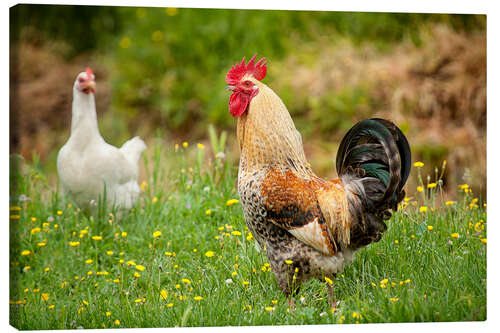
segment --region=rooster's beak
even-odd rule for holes
[[[235,88],[235,86],[233,85],[227,85],[226,90],[227,91],[233,91]]]

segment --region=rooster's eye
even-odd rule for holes
[[[84,81],[84,78],[81,78],[81,77],[77,80],[81,83],[85,82]]]
[[[249,87],[252,83],[249,81],[245,81],[244,85],[245,83],[245,86]]]

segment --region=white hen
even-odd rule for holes
[[[138,162],[142,152],[146,149],[146,145],[138,136],[129,140],[119,149],[105,142],[100,133],[98,128],[94,94],[95,90],[95,76],[88,67],[85,72],[78,74],[73,89],[72,118],[70,138],[60,150],[57,159],[58,174],[64,193],[72,199],[83,209],[89,208],[92,200],[98,201],[104,194],[106,188],[106,202],[108,207],[114,206],[124,209],[128,209],[132,207],[138,198],[140,191],[137,181],[139,170]]]

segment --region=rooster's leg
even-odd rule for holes
[[[288,299],[289,307],[291,310],[295,310],[295,297],[291,295],[289,295]]]
[[[332,284],[328,283],[327,284],[328,300],[330,308],[331,306],[332,312],[335,312],[337,304],[337,303],[334,296],[334,285],[332,281]],[[332,280],[333,282],[333,279]]]

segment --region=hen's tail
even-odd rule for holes
[[[145,143],[144,142],[140,137],[137,136],[125,142],[120,149],[120,150],[131,163],[135,165],[137,164],[142,152],[147,148]]]
[[[351,246],[358,247],[366,245],[373,241],[378,241],[386,228],[384,221],[391,217],[391,209],[396,211],[398,203],[406,196],[403,188],[409,176],[411,164],[411,153],[407,139],[398,127],[388,120],[374,118],[362,121],[353,126],[344,137],[339,148],[336,161],[337,171],[344,184],[348,198],[349,210],[352,219],[350,237]]]

